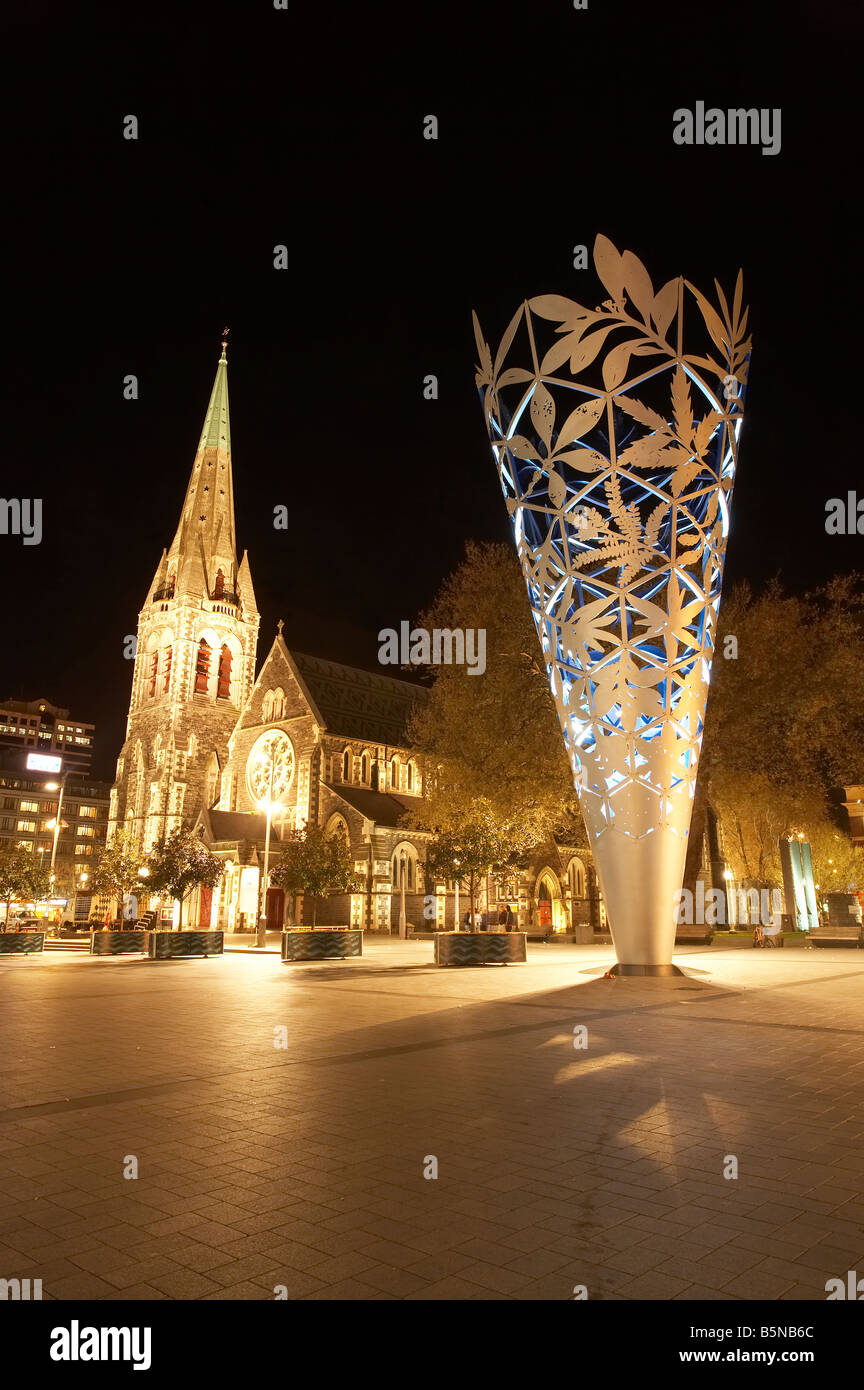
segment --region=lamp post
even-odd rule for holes
[[[455,893],[454,912],[455,916],[454,929],[459,931],[460,907],[460,881],[458,875],[460,864],[460,860],[453,860],[457,873],[455,880]]]
[[[233,883],[232,878],[234,866],[233,861],[229,858],[225,863],[226,888],[225,901],[225,912],[223,918],[223,925],[225,925],[230,918],[230,913],[233,902]]]
[[[407,936],[407,923],[406,916],[405,893],[406,854],[404,848],[400,854],[400,900],[399,923],[399,932],[400,938],[405,939]]]
[[[259,802],[259,807],[265,810],[266,818],[265,853],[263,871],[259,888],[259,912],[257,930],[256,947],[264,947],[266,943],[266,894],[269,871],[270,841],[273,810],[281,803],[273,801],[273,785],[275,765],[275,758],[271,756],[269,772],[269,782],[267,799]]]

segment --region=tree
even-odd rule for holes
[[[148,891],[155,894],[168,893],[179,904],[178,930],[182,930],[183,904],[195,888],[203,887],[213,889],[224,872],[224,863],[209,851],[198,835],[189,829],[177,828],[167,839],[163,838],[154,847],[147,859],[148,877]]]
[[[446,881],[468,882],[471,913],[475,912],[479,884],[490,871],[519,863],[523,855],[535,843],[535,836],[520,825],[500,820],[491,802],[485,798],[479,798],[467,808],[461,820],[436,833],[427,845],[426,863],[427,873],[430,877]]]
[[[6,903],[5,923],[8,928],[10,910],[12,901],[38,901],[48,894],[50,883],[49,871],[34,859],[29,851],[9,846],[0,850],[0,900]]]
[[[782,883],[778,844],[781,836],[800,832],[814,844],[841,832],[831,813],[831,788],[861,781],[860,749],[864,740],[864,711],[860,698],[860,673],[864,664],[864,596],[859,575],[837,578],[823,588],[799,598],[786,593],[776,579],[757,597],[746,584],[737,586],[724,598],[706,718],[705,739],[699,774],[700,792],[715,807],[724,830],[724,848],[736,878],[747,887],[774,888]],[[825,890],[825,868],[820,868],[819,882]],[[692,836],[700,835],[701,826],[694,821]]]
[[[103,848],[89,877],[90,885],[95,893],[102,893],[118,897],[118,917],[122,920],[123,909],[126,898],[133,888],[142,887],[139,872],[142,866],[142,856],[135,848],[130,832],[122,828],[117,830],[108,844]]]
[[[292,895],[303,893],[313,897],[313,929],[316,925],[318,900],[332,893],[358,891],[359,886],[348,841],[344,833],[338,831],[328,834],[323,828],[312,825],[306,825],[299,829],[292,831],[283,845],[280,855],[269,875],[271,883]]]
[[[541,649],[516,556],[508,545],[468,543],[463,561],[445,581],[429,610],[418,617],[418,625],[428,629],[477,629],[485,632],[486,670],[473,675],[465,664],[433,667],[434,681],[428,699],[416,707],[409,735],[423,756],[427,796],[412,819],[417,826],[443,831],[470,823],[476,802],[490,806],[498,820],[541,841],[563,831],[578,843],[585,843],[575,792]]]

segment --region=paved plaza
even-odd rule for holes
[[[444,971],[431,965],[432,943],[370,938],[362,960],[285,967],[275,954],[234,953],[208,960],[93,959],[60,951],[0,962],[3,1044],[0,1056],[0,1278],[41,1278],[47,1299],[272,1299],[278,1286],[292,1299],[571,1299],[580,1284],[591,1300],[825,1300],[825,1280],[864,1268],[864,958],[857,950],[681,950],[676,957],[689,974],[670,980],[604,979],[612,948],[530,944],[528,965]],[[574,1027],[587,1028],[585,1049],[574,1047]],[[123,1177],[134,1157],[138,1179]]]

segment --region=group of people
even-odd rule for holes
[[[517,923],[516,916],[509,904],[497,910],[474,913],[466,911],[459,930],[467,932],[496,930],[510,932],[516,929]]]

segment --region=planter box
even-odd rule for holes
[[[503,964],[527,962],[527,935],[523,933],[461,933],[442,933],[435,937],[435,964],[443,966],[449,965],[464,966],[497,963]]]
[[[148,933],[144,930],[121,931],[117,930],[98,930],[91,933],[90,946],[90,954],[96,956],[107,956],[137,954],[146,954],[148,948],[147,941]]]
[[[42,953],[44,949],[45,932],[28,931],[0,933],[0,954],[23,954]]]
[[[291,930],[283,932],[281,956],[283,963],[302,961],[342,959],[362,956],[363,930],[344,928],[323,928],[312,930]]]
[[[224,933],[220,931],[188,932],[169,932],[151,931],[149,935],[149,958],[160,960],[191,957],[204,957],[223,954]]]

